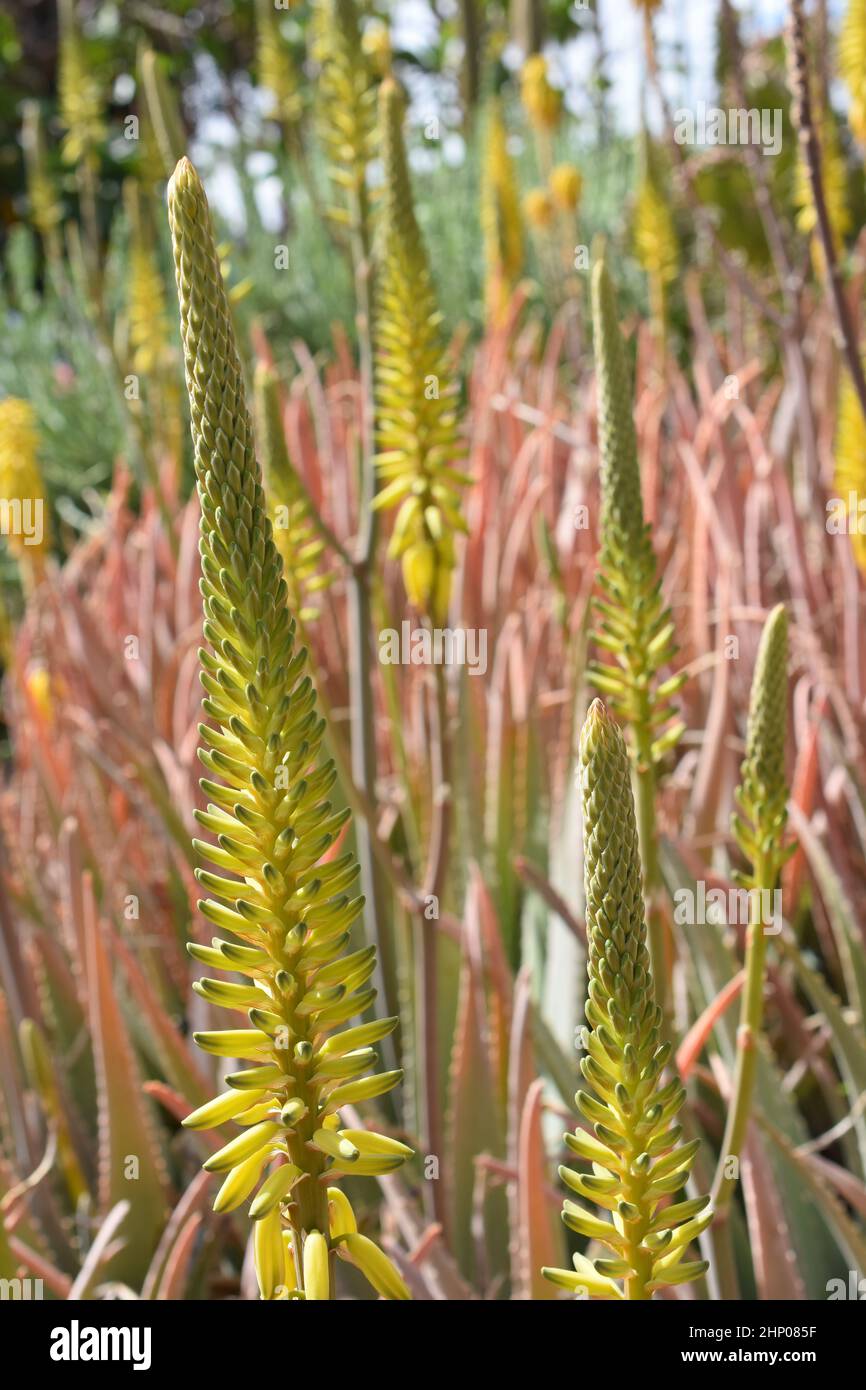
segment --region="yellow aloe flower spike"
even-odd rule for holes
[[[255,1191],[250,1216],[269,1223],[253,1244],[262,1297],[333,1297],[329,1251],[353,1258],[329,1232],[329,1189],[343,1173],[375,1176],[390,1172],[412,1154],[405,1144],[341,1127],[340,1106],[384,1094],[402,1080],[400,1070],[365,1076],[378,1061],[373,1045],[394,1030],[396,1018],[345,1027],[374,1003],[375,947],[344,952],[364,899],[350,896],[358,868],[351,852],[322,862],[349,817],[326,799],[337,778],[334,763],[319,756],[325,732],[303,650],[297,650],[282,566],[267,514],[243,377],[204,189],[193,166],[183,158],[169,181],[168,196],[201,520],[201,550],[205,648],[200,653],[204,691],[201,759],[210,776],[201,783],[210,803],[196,818],[212,839],[194,842],[198,853],[215,868],[196,871],[207,897],[199,911],[222,932],[210,948],[191,942],[191,956],[220,971],[245,976],[247,985],[205,977],[195,991],[213,1005],[246,1015],[250,1026],[196,1034],[198,1045],[213,1055],[247,1060],[252,1064],[225,1079],[249,1104],[237,1114],[233,1102],[209,1103],[187,1118],[188,1126],[209,1125],[228,1112],[241,1132],[208,1158],[205,1168],[225,1175],[214,1208],[230,1211]],[[278,1242],[288,1230],[297,1258],[281,1286]]]
[[[10,549],[22,565],[22,577],[26,588],[32,587],[42,576],[45,558],[51,547],[51,530],[45,486],[38,460],[39,438],[35,413],[28,401],[14,396],[0,402],[0,499],[6,512],[4,532]]]
[[[461,453],[454,400],[456,389],[440,334],[440,319],[427,257],[415,217],[402,131],[404,97],[396,80],[387,77],[380,87],[380,127],[385,179],[375,321],[378,475],[385,485],[373,500],[376,509],[399,507],[388,553],[401,560],[406,591],[411,603],[439,626],[447,615],[454,562],[454,532],[468,529],[459,509],[459,489],[473,480],[453,467]]]
[[[260,86],[268,92],[271,100],[268,113],[289,128],[299,121],[303,111],[299,82],[292,54],[281,32],[279,15],[272,0],[256,0],[257,73]]]
[[[861,571],[866,575],[866,535],[859,528],[859,504],[866,499],[866,424],[855,388],[847,371],[843,371],[839,387],[834,455],[835,459],[834,487],[838,497],[845,505],[852,548],[856,562]]]
[[[275,543],[282,559],[290,609],[302,624],[316,619],[320,613],[312,599],[333,584],[335,573],[322,568],[321,560],[325,549],[325,542],[317,533],[310,499],[289,458],[280,412],[278,381],[275,372],[264,363],[258,363],[254,382],[255,418],[265,488]]]
[[[850,0],[841,27],[838,43],[838,57],[840,74],[848,89],[851,100],[848,117],[850,127],[861,145],[866,145],[866,0]]]
[[[94,73],[82,44],[76,12],[75,0],[59,0],[58,9],[60,36],[58,88],[61,120],[66,132],[62,146],[62,157],[67,164],[92,163],[98,146],[104,141],[106,133],[101,85]]]
[[[488,319],[495,325],[501,321],[523,269],[524,249],[519,190],[514,162],[508,150],[508,136],[499,98],[491,100],[487,110],[481,184],[481,219],[483,235],[486,283],[485,296]]]
[[[663,1074],[672,1046],[662,1038],[663,1016],[656,999],[648,949],[639,852],[628,755],[623,737],[599,699],[590,706],[579,740],[588,952],[588,984],[581,1070],[591,1092],[577,1092],[576,1107],[593,1128],[565,1134],[566,1146],[589,1166],[589,1172],[560,1167],[560,1177],[581,1202],[566,1200],[561,1218],[570,1229],[607,1247],[610,1255],[593,1261],[575,1254],[573,1270],[544,1269],[545,1276],[566,1289],[604,1300],[645,1300],[663,1286],[690,1282],[706,1271],[707,1263],[685,1258],[694,1239],[708,1226],[713,1214],[707,1196],[667,1205],[666,1201],[686,1185],[700,1141],[682,1142],[682,1128],[675,1119],[687,1096],[677,1074],[665,1081]]]

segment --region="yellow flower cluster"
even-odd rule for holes
[[[550,132],[556,129],[560,121],[562,112],[562,92],[550,85],[547,60],[540,54],[535,54],[526,60],[520,74],[520,87],[521,101],[530,124],[537,130]]]

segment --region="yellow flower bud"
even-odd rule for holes
[[[319,1231],[310,1231],[305,1238],[303,1252],[304,1280],[304,1289],[307,1300],[320,1301],[327,1301],[330,1296],[329,1250],[326,1238]]]
[[[555,129],[559,123],[562,110],[562,92],[551,86],[548,77],[547,60],[541,55],[535,54],[524,63],[520,76],[521,100],[530,124],[537,129],[550,131]]]
[[[563,163],[558,165],[552,170],[549,181],[549,190],[551,198],[557,207],[565,211],[575,211],[580,201],[583,184],[583,178],[579,170],[573,164]]]
[[[543,230],[549,227],[553,220],[555,211],[551,198],[545,189],[540,187],[531,190],[524,196],[523,209],[526,220],[530,226],[537,230]]]

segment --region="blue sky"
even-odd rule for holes
[[[713,91],[714,35],[718,5],[716,0],[665,0],[656,20],[657,39],[663,49],[678,42],[684,46],[689,78],[684,86],[671,86],[670,95],[677,104],[693,106],[697,101],[711,100]],[[632,0],[599,0],[606,44],[610,55],[609,76],[613,83],[612,98],[619,125],[626,130],[636,130],[640,121],[642,58],[642,20]],[[739,0],[737,7],[743,14],[746,31],[777,31],[784,22],[788,7],[785,0]],[[578,90],[592,58],[591,47],[579,42],[569,56],[569,85],[574,82]],[[846,0],[829,0],[828,8],[832,19],[836,21],[846,8]]]

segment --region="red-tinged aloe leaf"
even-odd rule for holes
[[[830,1040],[836,1062],[844,1080],[849,1104],[854,1107],[858,1097],[866,1091],[866,1046],[861,1029],[848,1023],[839,1000],[820,975],[808,965],[802,952],[781,936],[776,943],[781,954],[791,963],[801,987],[815,1009],[822,1014],[830,1034]],[[852,1111],[852,1126],[857,1142],[857,1153],[852,1151],[853,1165],[857,1165],[859,1153],[860,1177],[866,1175],[866,1115]]]
[[[32,1134],[27,1124],[22,1099],[24,1090],[22,1069],[19,1049],[6,995],[0,989],[0,1137],[3,1141],[0,1145],[0,1159],[6,1150],[7,1144],[10,1158],[14,1155],[15,1162],[22,1167],[32,1167],[35,1163],[35,1148]]]
[[[507,1163],[512,1172],[517,1173],[520,1159],[521,1120],[528,1091],[536,1077],[532,1038],[531,969],[526,965],[519,973],[514,986],[512,1023],[509,1054],[507,1109],[508,1122],[507,1139]],[[511,1244],[510,1249],[513,1289],[518,1289],[518,1268],[521,1262],[519,1241],[520,1219],[519,1183],[511,1180],[507,1187]]]
[[[187,1279],[203,1217],[200,1212],[195,1212],[188,1219],[181,1230],[167,1260],[165,1270],[156,1295],[158,1301],[181,1299],[185,1296]]]
[[[745,980],[745,972],[741,971],[722,988],[685,1035],[676,1053],[676,1065],[683,1081],[687,1080],[717,1021],[741,991]]]
[[[118,933],[112,929],[110,936],[112,949],[119,959],[127,978],[134,1007],[139,1009],[170,1084],[188,1100],[193,1108],[203,1104],[210,1094],[210,1089],[197,1064],[191,1057],[183,1038],[170,1019],[138,962]]]
[[[177,1203],[164,1229],[141,1290],[141,1299],[153,1299],[161,1296],[158,1290],[162,1287],[170,1257],[183,1229],[193,1215],[200,1214],[207,1201],[211,1184],[210,1175],[202,1169],[193,1179]]]
[[[866,1217],[866,1184],[840,1165],[825,1158],[820,1154],[800,1151],[802,1156],[820,1178],[824,1179],[861,1216]]]
[[[30,1271],[61,1299],[67,1299],[70,1295],[72,1280],[49,1261],[16,1236],[5,1236],[0,1224],[0,1268],[5,1276],[7,1266],[3,1251],[5,1239],[7,1252],[12,1258],[11,1268],[14,1275],[16,1264]]]
[[[484,971],[487,987],[487,1011],[489,1022],[488,1036],[493,1074],[497,1080],[497,1090],[504,1104],[507,1081],[509,1040],[512,1002],[512,976],[502,946],[502,938],[494,903],[476,863],[471,864],[466,909],[467,921],[472,920],[472,934],[479,940],[484,962]]]
[[[521,639],[519,617],[512,613],[506,620],[495,644],[492,668],[489,677],[490,688],[486,754],[484,831],[486,848],[494,867],[499,916],[509,959],[516,962],[518,953],[518,913],[519,885],[513,867],[513,854],[518,841],[516,794],[516,732],[509,688],[510,647]]]
[[[74,816],[65,817],[60,829],[58,846],[64,869],[64,891],[61,897],[61,909],[60,922],[62,939],[79,988],[82,1007],[86,1007],[86,984],[84,976],[85,946],[82,929],[84,914],[82,890],[83,882],[84,859],[79,828]]]
[[[845,1271],[839,1269],[838,1274],[842,1277],[850,1267],[866,1273],[866,1229],[849,1215],[844,1205],[805,1157],[789,1141],[783,1134],[762,1115],[758,1114],[758,1122],[782,1156],[784,1162],[796,1172],[811,1199],[821,1211],[841,1253],[847,1262]]]
[[[561,1268],[566,1263],[565,1244],[562,1224],[558,1215],[559,1199],[549,1186],[549,1173],[542,1126],[544,1082],[536,1079],[529,1088],[520,1121],[518,1175],[518,1210],[517,1261],[513,1271],[515,1284],[514,1297],[533,1300],[556,1299],[558,1289],[540,1274],[543,1267]]]
[[[536,1076],[533,1053],[531,984],[531,973],[528,967],[524,967],[519,974],[514,987],[512,1023],[509,1054],[508,1104],[509,1114],[509,1136],[508,1159],[512,1167],[517,1167],[519,1124],[526,1095]]]
[[[110,1276],[139,1288],[156,1245],[166,1211],[166,1183],[165,1170],[132,1048],[119,1008],[89,877],[85,875],[83,935],[86,943],[86,967],[91,1030],[97,1074],[99,1121],[99,1198],[103,1211],[125,1202],[129,1208],[124,1223],[125,1246],[110,1269]]]
[[[761,1299],[802,1300],[807,1296],[804,1282],[797,1266],[797,1255],[788,1227],[786,1216],[762,1140],[753,1130],[745,1147],[741,1167],[741,1177],[753,1267],[758,1294]]]
[[[409,1259],[420,1272],[430,1299],[437,1301],[467,1301],[473,1298],[473,1290],[458,1272],[454,1259],[443,1238],[443,1231],[440,1223],[427,1224],[414,1199],[397,1172],[378,1179],[383,1202],[405,1248],[410,1252]],[[345,1113],[352,1128],[363,1128],[363,1121],[353,1107],[345,1106]]]
[[[483,977],[481,973],[479,943],[467,924],[461,969],[457,1018],[450,1068],[450,1098],[446,1156],[450,1179],[450,1243],[462,1272],[468,1277],[487,1275],[492,1279],[507,1272],[507,1215],[504,1190],[488,1186],[484,1203],[483,1218],[489,1268],[478,1271],[473,1228],[476,1158],[484,1153],[498,1158],[504,1155],[503,1124],[491,1073]]]
[[[687,825],[690,836],[696,839],[710,833],[716,823],[719,801],[725,787],[724,768],[726,736],[733,722],[730,677],[732,663],[725,659],[724,648],[730,628],[730,575],[726,565],[722,570],[714,599],[714,606],[718,614],[717,633],[717,657],[713,670],[711,691],[691,794]]]
[[[802,1271],[810,1299],[823,1297],[827,1276],[834,1271],[837,1257],[836,1242],[824,1218],[789,1165],[784,1165],[774,1147],[771,1152],[776,1183],[787,1214],[788,1226],[798,1252],[798,1266]],[[700,931],[682,933],[681,944],[687,981],[695,1012],[702,1013],[741,967],[726,945],[722,929],[709,921]],[[757,1049],[756,1090],[753,1113],[764,1115],[796,1147],[808,1141],[807,1128],[794,1098],[789,1092],[768,1048],[762,1042]],[[663,841],[660,856],[665,880],[672,896],[685,887],[696,893],[696,885],[681,856],[671,843]],[[736,1020],[729,1011],[720,1015],[713,1028],[715,1056],[729,1073],[733,1071],[736,1049]]]
[[[819,743],[821,730],[829,703],[828,696],[822,695],[817,701],[813,714],[806,722],[806,731],[800,742],[792,781],[790,801],[808,820],[814,812],[819,782]],[[805,879],[807,859],[802,843],[798,842],[796,850],[784,868],[782,878],[784,913],[789,920],[793,918]]]
[[[40,1205],[38,1190],[31,1195],[26,1189],[26,1185],[20,1174],[12,1169],[0,1155],[0,1192],[3,1196],[0,1206],[0,1221],[10,1239],[14,1236],[45,1259],[51,1254],[56,1258],[67,1255],[69,1246],[68,1233],[61,1225],[54,1207]],[[27,1200],[17,1200],[22,1196]]]
[[[804,849],[828,913],[850,1003],[858,1011],[861,1021],[866,1021],[866,955],[852,905],[824,844],[816,833],[812,824],[795,805],[790,810],[791,825]]]
[[[17,1256],[10,1244],[10,1238],[7,1234],[4,1221],[0,1218],[0,1278],[10,1279],[15,1276],[18,1263],[21,1258],[20,1252]]]
[[[68,1298],[73,1301],[85,1300],[93,1296],[98,1283],[104,1282],[112,1276],[111,1272],[120,1262],[119,1256],[128,1245],[127,1219],[131,1210],[129,1201],[120,1201],[110,1209],[91,1243],[80,1270],[69,1290]]]
[[[95,1087],[92,1053],[79,1045],[86,1023],[86,1017],[80,1001],[74,970],[67,959],[60,942],[41,929],[33,933],[34,969],[40,987],[41,1013],[51,1037],[52,1047],[57,1051],[74,1100],[86,1122],[95,1112]]]

